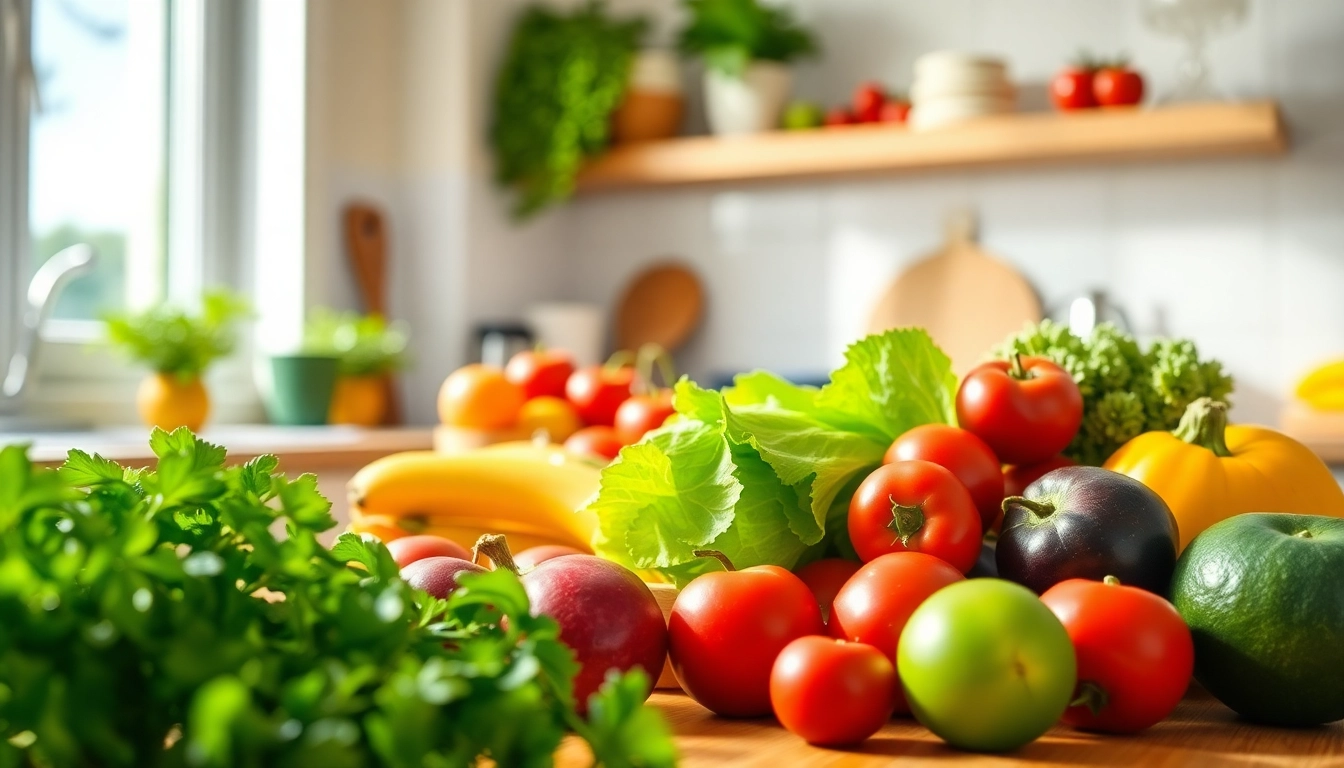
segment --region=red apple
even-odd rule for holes
[[[470,551],[455,542],[443,537],[431,535],[415,535],[393,540],[385,545],[399,567],[404,568],[417,561],[432,557],[448,557],[471,561]]]
[[[444,599],[453,593],[459,586],[457,579],[461,573],[484,573],[488,570],[465,559],[439,556],[427,558],[415,561],[401,570],[401,578],[414,588],[422,590],[434,597]]]
[[[852,109],[857,122],[864,123],[878,122],[881,116],[882,108],[886,101],[886,92],[880,83],[870,81],[860,84],[853,95]]]
[[[520,570],[527,570],[533,568],[542,563],[555,558],[563,556],[589,554],[577,548],[561,545],[540,545],[526,549],[514,556],[514,562]]]

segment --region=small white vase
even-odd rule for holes
[[[751,134],[778,129],[782,113],[791,92],[792,70],[786,65],[776,62],[758,61],[750,63],[739,78],[710,69],[705,72],[705,92],[707,117],[712,133],[721,136]]]

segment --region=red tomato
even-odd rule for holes
[[[1135,733],[1156,724],[1172,712],[1186,692],[1193,670],[1194,649],[1190,630],[1173,606],[1166,600],[1142,589],[1122,585],[1108,578],[1105,583],[1079,579],[1065,580],[1046,591],[1040,598],[1064,625],[1076,650],[1078,686],[1074,699],[1081,701],[1066,710],[1062,721],[1076,728],[1116,733]]]
[[[1063,451],[1073,439],[1082,423],[1083,401],[1080,391],[1068,372],[1045,358],[1016,356],[1010,361],[992,361],[974,368],[962,382],[956,398],[957,417],[960,425],[982,438],[1004,464],[1027,465],[1043,461]]]
[[[900,100],[888,100],[883,106],[880,114],[879,121],[883,123],[906,123],[911,106],[908,101]]]
[[[1057,73],[1050,83],[1051,98],[1058,109],[1067,111],[1095,107],[1097,103],[1093,90],[1093,69],[1084,67],[1069,67]]]
[[[988,530],[1001,515],[1001,506],[1004,495],[1004,479],[999,460],[985,442],[969,431],[948,425],[929,424],[913,428],[900,436],[887,451],[884,463],[919,459],[935,463],[951,471],[970,493],[980,516],[983,531]]]
[[[861,564],[853,561],[840,558],[828,558],[815,561],[795,571],[796,575],[806,584],[816,599],[824,620],[829,622],[833,598],[848,580],[852,576],[860,569]]]
[[[824,625],[815,599],[804,583],[789,571],[775,566],[759,566],[736,571],[709,572],[691,581],[676,598],[669,619],[669,652],[674,671],[684,690],[699,703],[719,715],[734,717],[761,717],[771,713],[770,680],[773,663],[785,646],[799,637],[824,634]]]
[[[855,115],[847,108],[839,107],[827,111],[824,120],[825,127],[841,127],[856,124],[858,121]]]
[[[630,444],[638,442],[646,433],[659,428],[674,412],[672,391],[664,389],[648,395],[639,395],[633,396],[621,403],[616,412],[614,422],[617,436],[623,443]]]
[[[1092,87],[1097,103],[1103,106],[1130,106],[1139,104],[1142,100],[1144,91],[1144,81],[1140,74],[1122,65],[1113,67],[1105,67],[1097,71],[1093,78]]]
[[[1021,496],[1029,485],[1047,473],[1059,468],[1077,465],[1074,461],[1062,455],[1058,455],[1037,463],[1026,465],[1005,466],[1003,470],[1004,482],[1004,496]]]
[[[623,444],[612,427],[604,426],[591,426],[578,430],[566,440],[563,447],[570,452],[578,455],[604,459],[608,461],[614,460],[618,456]]]
[[[874,82],[864,82],[855,91],[852,103],[852,113],[856,121],[862,123],[874,123],[880,120],[883,106],[886,102],[886,93],[881,84]]]
[[[894,666],[881,652],[870,646],[822,637],[802,637],[788,644],[777,657],[770,677],[770,698],[776,716],[784,727],[811,744],[822,746],[841,746],[857,744],[877,733],[893,713],[898,686]]]
[[[590,366],[576,371],[568,378],[565,389],[565,395],[578,411],[581,418],[589,425],[613,426],[616,412],[620,405],[631,396],[631,386],[634,380],[635,372],[633,368],[627,367],[616,368],[600,366]]]
[[[872,473],[860,484],[851,501],[848,519],[848,531],[856,553],[865,563],[890,552],[922,552],[943,559],[964,574],[975,564],[979,555],[982,533],[980,516],[969,493],[952,472],[932,462],[913,460],[884,465]]]
[[[874,646],[894,665],[899,638],[910,616],[929,596],[946,586],[964,580],[963,574],[944,561],[926,554],[911,552],[902,552],[880,556],[862,567],[841,589],[833,601],[833,611],[829,629],[833,637]],[[908,714],[909,708],[898,683],[896,687],[896,710]]]
[[[471,561],[472,557],[468,550],[452,540],[443,537],[431,535],[413,535],[400,538],[386,543],[387,548],[399,567],[403,568],[411,563],[431,557],[448,557]]]
[[[546,396],[564,398],[567,382],[574,369],[573,363],[567,353],[556,350],[541,351],[525,350],[517,353],[510,359],[504,371],[507,379],[523,389],[525,396],[529,399]]]

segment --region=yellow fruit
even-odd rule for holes
[[[600,469],[568,455],[561,448],[521,442],[501,444],[451,456],[427,451],[396,454],[373,462],[354,476],[349,485],[352,531],[371,533],[386,540],[413,533],[432,533],[469,545],[484,533],[504,533],[515,551],[542,544],[562,544],[590,551],[596,517],[583,507],[599,488]]]
[[[539,431],[545,431],[550,442],[561,443],[583,426],[574,407],[567,401],[558,397],[542,396],[528,401],[523,405],[518,422],[519,429],[530,436]]]
[[[1299,383],[1296,389],[1296,396],[1318,410],[1344,410],[1344,361],[1336,361],[1320,366],[1306,375]]]
[[[441,388],[438,400],[438,410],[442,423],[458,427],[485,430],[502,430],[515,425],[525,399],[522,389],[506,379],[502,370],[479,364],[471,364],[459,369],[448,376]]]
[[[169,431],[184,426],[195,432],[199,431],[209,415],[210,405],[208,394],[199,376],[185,379],[173,374],[156,373],[143,378],[137,392],[137,408],[142,420],[147,426],[156,427]]]
[[[387,403],[387,383],[383,376],[342,376],[337,379],[330,408],[328,420],[330,424],[347,424],[370,427],[381,425],[386,415]]]

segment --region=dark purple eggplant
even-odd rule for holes
[[[1099,467],[1076,466],[1054,470],[1032,483],[1021,497],[1009,497],[1003,502],[1004,518],[995,556],[1000,576],[1041,593],[1060,582],[1072,578],[1099,580],[1111,575],[1123,583],[1166,596],[1177,556],[1178,536],[1177,523],[1165,502],[1152,490],[1132,478]]]
[[[967,578],[998,578],[995,549],[995,542],[989,540],[982,542],[981,552],[976,563],[967,574]]]

